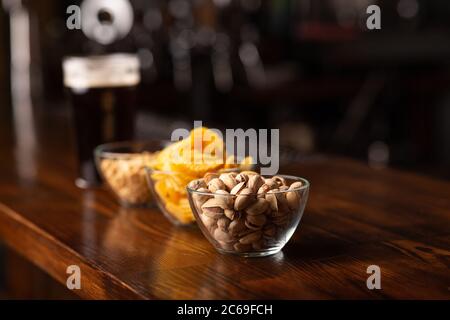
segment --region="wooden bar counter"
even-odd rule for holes
[[[357,161],[323,156],[282,168],[281,173],[303,176],[311,182],[310,198],[299,228],[281,253],[269,257],[248,259],[218,254],[196,227],[185,228],[175,227],[156,209],[122,209],[107,190],[81,190],[74,186],[75,166],[68,122],[64,115],[39,118],[34,146],[13,134],[11,122],[2,119],[0,143],[0,238],[10,249],[38,267],[65,286],[68,275],[65,270],[71,265],[79,265],[81,272],[81,289],[72,291],[82,298],[95,299],[262,299],[407,298],[450,299],[450,183],[389,169],[374,170]],[[370,264],[381,268],[381,289],[369,290],[366,284]]]

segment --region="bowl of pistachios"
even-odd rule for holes
[[[254,257],[271,255],[280,251],[293,235],[302,217],[307,202],[310,184],[306,179],[287,175],[263,176],[251,171],[233,172],[208,174],[203,178],[191,181],[187,187],[189,202],[199,228],[215,249],[221,253],[232,254],[248,257]]]

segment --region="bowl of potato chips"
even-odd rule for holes
[[[199,127],[194,129],[190,132],[189,136],[184,139],[171,144],[156,154],[151,166],[146,166],[147,181],[154,198],[157,204],[160,209],[170,221],[177,225],[189,225],[196,222],[189,203],[186,187],[190,181],[204,177],[209,172],[214,173],[218,172],[248,170],[252,168],[252,160],[249,156],[238,163],[233,156],[227,155],[224,142],[221,137],[212,130],[203,127]]]

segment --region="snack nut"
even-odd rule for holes
[[[152,156],[151,154],[141,153],[143,154],[134,154],[124,158],[104,158],[100,160],[100,167],[103,177],[111,188],[119,198],[122,203],[133,205],[140,205],[147,204],[151,199],[151,195],[147,183],[144,169]]]
[[[207,174],[203,179],[195,181],[188,186],[197,191],[192,197],[193,203],[204,226],[211,236],[220,246],[224,251],[245,252],[261,250],[275,246],[281,241],[295,216],[301,201],[301,193],[298,189],[303,186],[301,182],[295,182],[289,185],[283,177],[277,176],[265,178],[254,172],[246,172],[238,173],[223,173],[219,175]]]

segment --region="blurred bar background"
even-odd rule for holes
[[[132,4],[131,30],[126,30],[130,17],[124,10],[114,13],[114,5],[122,1],[73,1],[49,0],[35,1],[3,0],[3,9],[0,13],[0,85],[2,101],[20,101],[20,114],[13,123],[31,132],[16,131],[25,151],[30,153],[33,143],[32,113],[64,112],[66,102],[62,82],[61,59],[68,55],[116,52],[138,52],[142,66],[142,80],[139,100],[138,137],[167,136],[174,127],[192,126],[193,119],[202,119],[206,125],[222,128],[252,127],[281,128],[282,160],[289,161],[317,151],[335,153],[358,158],[377,166],[394,166],[448,178],[450,157],[450,128],[449,93],[450,26],[447,18],[450,13],[450,4],[444,0],[425,1],[411,0],[377,1],[353,0],[217,0],[123,1]],[[89,38],[80,30],[70,30],[66,27],[67,7],[84,3],[99,23],[116,28],[97,28],[93,21]],[[382,30],[367,30],[365,23],[367,18],[366,9],[369,4],[378,4],[382,10]],[[14,108],[1,107],[6,116],[14,117]],[[28,89],[31,100],[23,104]]]

